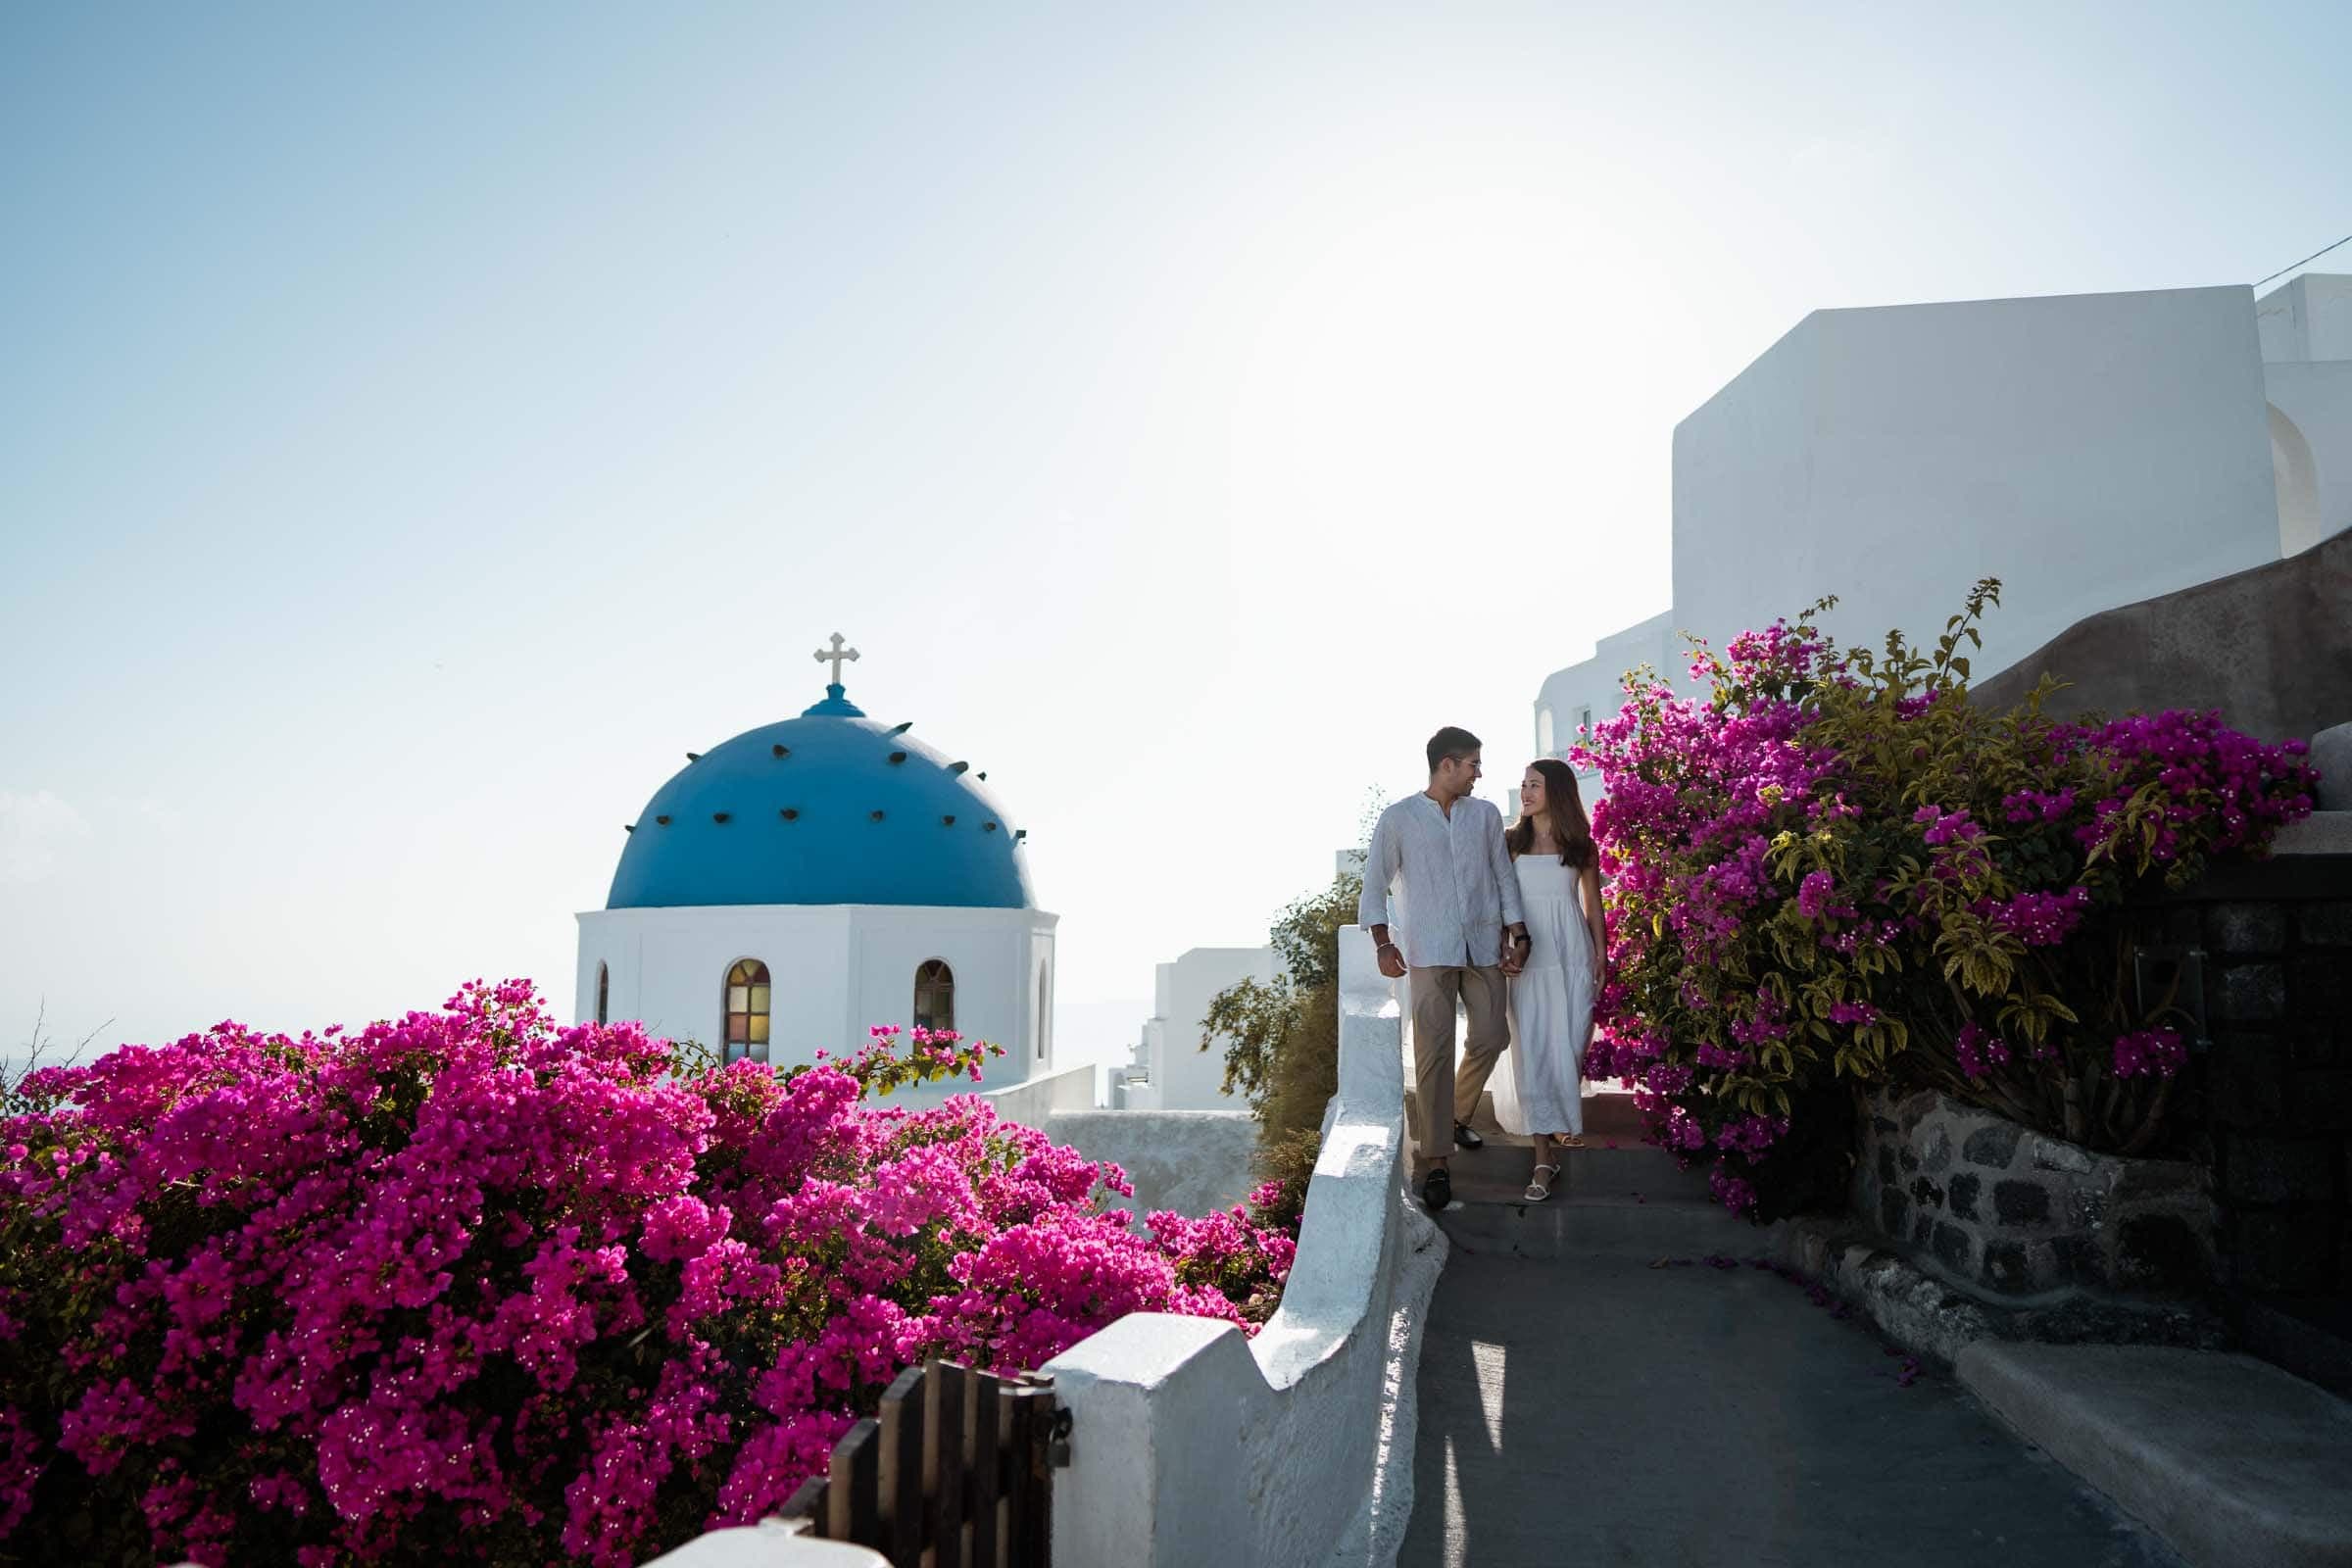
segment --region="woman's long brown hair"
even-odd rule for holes
[[[1564,762],[1551,759],[1538,759],[1531,764],[1543,777],[1553,836],[1562,845],[1561,863],[1580,870],[1596,862],[1596,850],[1574,771]],[[1514,857],[1528,853],[1535,842],[1535,820],[1523,811],[1521,817],[1506,831],[1506,849]]]

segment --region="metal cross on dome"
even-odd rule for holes
[[[845,647],[845,639],[838,631],[830,637],[831,647],[830,651],[823,649],[816,651],[813,657],[818,662],[829,662],[833,665],[829,682],[836,686],[842,685],[841,666],[846,662],[857,662],[860,657],[858,649]]]

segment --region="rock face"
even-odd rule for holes
[[[2215,1276],[2215,1213],[2208,1172],[2195,1163],[2099,1155],[1928,1090],[1897,1098],[1882,1090],[1867,1102],[1853,1207],[1923,1266],[1987,1300],[2015,1300],[2072,1289],[2184,1295],[2205,1288]]]
[[[2111,714],[2168,709],[2220,710],[2230,724],[2264,739],[2307,738],[2352,719],[2352,531],[2284,560],[2084,618],[2032,655],[1974,686],[1973,701],[1997,710],[2021,701],[2045,671],[2070,684],[2048,705],[2051,714],[2066,718],[2091,710]]]

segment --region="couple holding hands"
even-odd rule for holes
[[[1506,830],[1497,808],[1471,795],[1482,771],[1480,740],[1450,725],[1429,739],[1429,787],[1385,808],[1371,838],[1357,917],[1376,943],[1379,967],[1391,979],[1410,976],[1416,1113],[1411,1131],[1424,1163],[1422,1201],[1435,1212],[1450,1201],[1449,1154],[1484,1145],[1469,1123],[1506,1047],[1511,1069],[1493,1080],[1496,1118],[1505,1131],[1534,1138],[1535,1165],[1524,1197],[1531,1202],[1546,1200],[1561,1168],[1559,1151],[1584,1147],[1581,1068],[1605,965],[1606,945],[1596,849],[1572,769],[1548,758],[1530,763],[1521,782],[1521,815]],[[1391,933],[1390,889],[1402,879],[1401,942]],[[1467,1041],[1456,1068],[1456,1007],[1467,1016]]]

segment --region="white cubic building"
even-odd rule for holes
[[[872,1024],[952,1028],[1006,1049],[985,1071],[992,1090],[1052,1073],[1054,914],[1037,908],[1020,841],[1025,836],[968,766],[866,716],[847,700],[837,666],[825,698],[796,717],[744,732],[690,761],[658,790],[631,826],[604,909],[580,913],[576,1005],[580,1019],[641,1019],[652,1033],[784,1066],[861,1047]]]
[[[1280,962],[1272,947],[1192,948],[1176,960],[1155,965],[1153,1015],[1144,1022],[1129,1063],[1111,1068],[1109,1078],[1112,1108],[1144,1110],[1246,1110],[1245,1097],[1225,1094],[1222,1087],[1228,1037],[1217,1035],[1201,1050],[1206,1012],[1217,994],[1247,979],[1269,985],[1281,975]],[[1361,876],[1367,856],[1363,848],[1335,851],[1335,877]]]
[[[1226,1041],[1221,1035],[1202,1051],[1203,1022],[1211,1001],[1221,992],[1246,979],[1271,984],[1276,974],[1276,957],[1270,947],[1248,948],[1197,948],[1155,967],[1154,1014],[1144,1023],[1132,1068],[1114,1073],[1114,1103],[1118,1108],[1142,1110],[1245,1110],[1245,1099],[1222,1092]]]
[[[1624,670],[1644,661],[1686,687],[1684,629],[1716,645],[1835,593],[1840,603],[1823,624],[1841,641],[1876,646],[1890,626],[1931,645],[1977,578],[2000,577],[2004,601],[1984,625],[1972,675],[1994,675],[2087,615],[2281,559],[2352,525],[2352,276],[2306,274],[2259,299],[2244,286],[1816,311],[1677,426],[1673,444],[1673,608],[1599,643],[1594,656],[1548,676],[1534,706],[1539,753],[1564,751],[1580,714],[1613,715]]]

